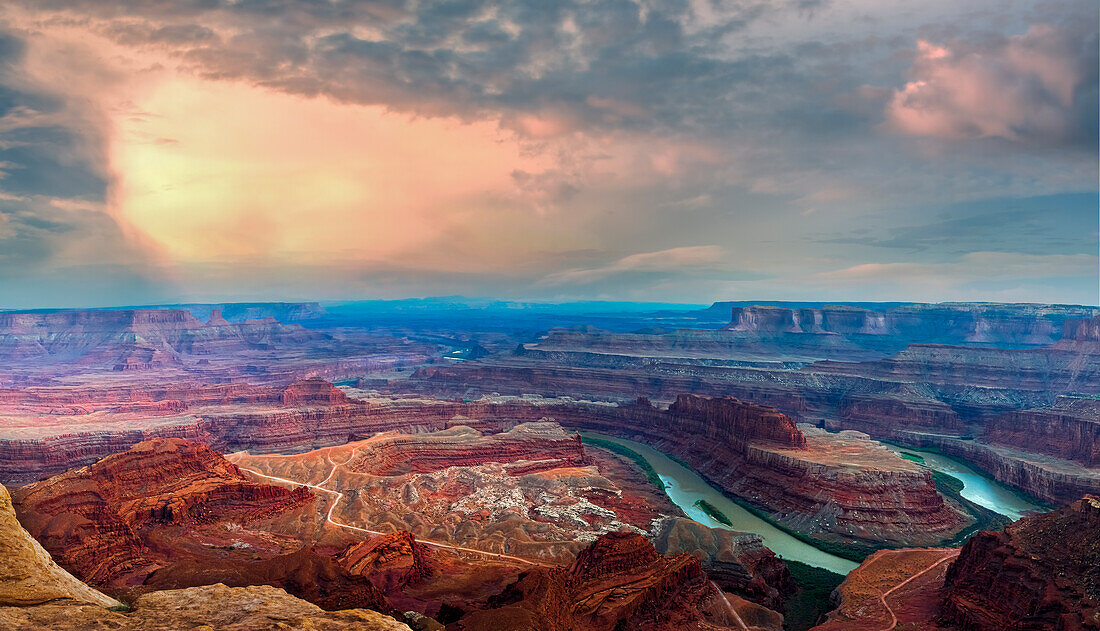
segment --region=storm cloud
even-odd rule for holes
[[[1072,265],[1072,275],[1056,282],[1063,302],[1096,302],[1096,270],[1065,256],[1094,257],[1098,98],[1098,7],[1094,2],[933,4],[604,0],[595,2],[119,0],[11,3],[0,15],[0,277],[50,277],[75,264],[125,282],[127,303],[159,286],[194,299],[240,296],[286,298],[421,295],[459,278],[470,292],[519,298],[646,298],[700,301],[775,297],[798,289],[806,299],[911,299],[903,284],[877,286],[845,270],[903,271],[927,299],[1005,297],[1025,301],[1039,279],[1021,273],[1018,286],[991,267],[982,252]],[[944,272],[970,264],[974,273],[953,286]],[[8,289],[0,297],[18,307],[25,290]]]

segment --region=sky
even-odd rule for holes
[[[497,2],[410,0],[9,0],[0,6],[0,309],[241,300],[327,300],[459,295],[538,301],[617,300],[707,303],[718,300],[943,301],[966,300],[1098,304],[1098,181],[1098,3],[1093,0],[739,0],[622,0]]]

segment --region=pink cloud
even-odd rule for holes
[[[901,134],[954,140],[997,137],[1015,141],[1057,142],[1068,140],[1075,134],[1075,99],[1079,89],[1090,77],[1087,55],[1080,53],[1080,37],[1048,25],[1035,25],[1025,33],[981,46],[958,42],[940,46],[920,39],[917,44],[917,55],[910,72],[911,80],[893,92],[885,111],[888,127]]]

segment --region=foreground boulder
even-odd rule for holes
[[[7,488],[0,486],[0,607],[24,607],[52,601],[64,600],[104,607],[117,606],[119,602],[84,584],[56,564],[45,549],[18,523]]]
[[[411,631],[409,626],[381,613],[365,609],[353,609],[328,612],[310,603],[287,594],[284,590],[269,586],[233,587],[217,584],[178,590],[167,590],[143,595],[135,601],[132,611],[124,612],[111,611],[100,607],[62,601],[30,607],[0,607],[0,629],[48,629],[54,631],[100,630],[123,631],[177,631],[181,629],[216,629],[220,631],[260,631],[290,629],[376,631]]]

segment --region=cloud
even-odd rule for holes
[[[292,292],[423,294],[459,285],[481,295],[653,296],[655,291],[703,302],[751,286],[761,299],[795,287],[808,296],[831,290],[813,271],[850,267],[856,262],[938,264],[981,250],[1078,254],[1092,227],[1074,200],[1053,197],[1047,207],[1003,213],[984,204],[1095,190],[1096,157],[1078,150],[1096,142],[1096,2],[1071,0],[1055,7],[1033,0],[1005,5],[995,0],[901,11],[891,3],[604,0],[258,2],[223,0],[15,0],[0,8],[10,33],[0,44],[0,191],[10,197],[0,236],[20,235],[0,273],[114,261],[104,274],[135,270],[232,297],[234,282],[241,293]],[[996,97],[984,119],[959,85]],[[733,253],[753,269],[733,269]]]
[[[998,252],[971,252],[953,261],[933,263],[896,262],[892,263],[863,263],[814,275],[810,279],[831,288],[835,292],[855,292],[881,300],[971,300],[1060,302],[1097,305],[1097,270],[1100,265],[1100,258],[1092,254],[1058,254],[1038,255]]]
[[[1095,23],[1060,28],[1047,24],[1036,24],[1023,34],[977,43],[957,41],[942,45],[920,40],[908,83],[894,92],[886,108],[887,126],[902,134],[953,140],[1000,138],[1016,142],[1033,142],[1041,145],[1075,144],[1095,150],[1097,139],[1097,32]]]
[[[659,251],[633,254],[621,258],[605,266],[591,269],[573,269],[548,275],[544,282],[549,285],[578,284],[590,283],[614,275],[626,272],[651,272],[666,273],[691,269],[712,268],[724,259],[724,250],[717,245],[677,247]]]

